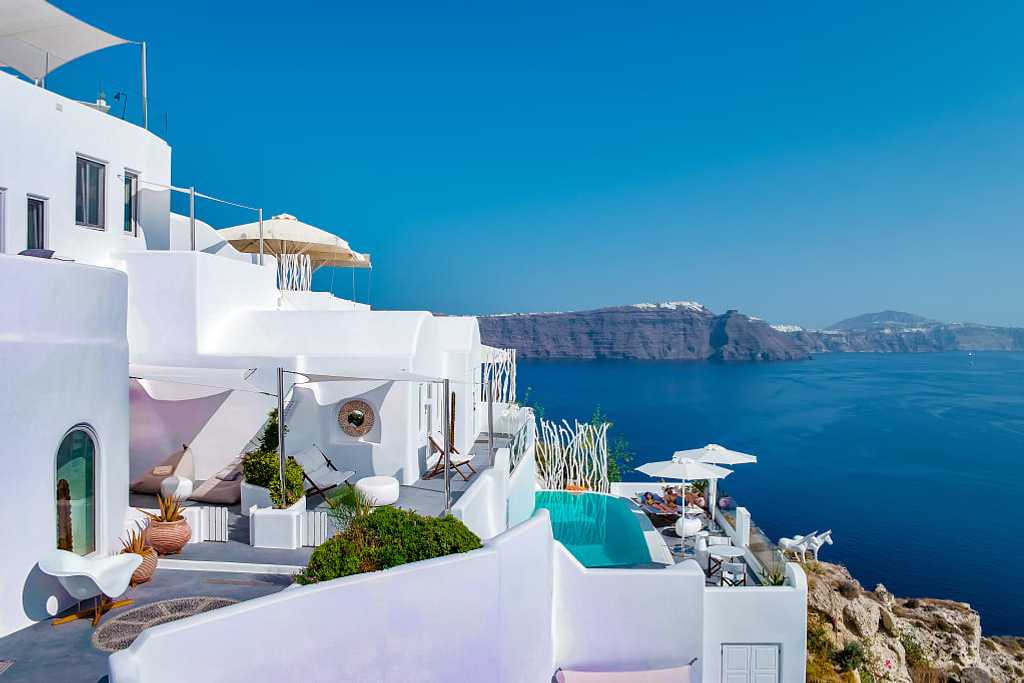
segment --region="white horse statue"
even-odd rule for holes
[[[811,551],[812,554],[815,561],[818,561],[818,552],[821,547],[825,545],[833,545],[832,533],[831,529],[821,534],[811,535],[808,541],[807,550]]]
[[[817,530],[808,534],[791,538],[785,537],[780,538],[778,544],[784,553],[789,552],[799,557],[801,562],[806,561],[806,553],[810,546],[812,539],[816,538]]]

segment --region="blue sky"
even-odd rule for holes
[[[59,6],[119,35],[149,41],[152,126],[173,144],[174,182],[323,225],[374,256],[373,305],[464,313],[578,309],[645,301],[696,299],[718,311],[733,308],[777,322],[820,326],[863,312],[895,307],[941,319],[1024,325],[1022,282],[1024,251],[1024,54],[1019,46],[1024,4],[1008,3],[798,4],[642,2],[398,3],[98,3],[76,0]],[[99,87],[128,93],[129,117],[137,107],[137,50],[123,46],[89,56],[52,74],[50,86],[62,93],[91,99]],[[200,217],[222,227],[251,218],[202,205]],[[350,273],[338,271],[336,293],[351,294]],[[368,282],[360,275],[357,296],[366,298]]]

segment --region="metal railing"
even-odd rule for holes
[[[528,451],[535,446],[536,438],[536,427],[532,412],[528,412],[528,417],[516,431],[512,438],[508,447],[510,452],[510,473],[515,471],[516,468]]]

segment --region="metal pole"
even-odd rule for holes
[[[259,258],[258,262],[260,266],[264,264],[264,236],[263,213],[263,209],[259,207],[258,211],[259,235]]]
[[[144,40],[140,45],[141,77],[141,89],[142,111],[143,125],[144,129],[148,130],[148,95],[147,72],[147,47]]]
[[[43,75],[39,81],[39,85],[42,89],[46,90],[46,77],[48,73],[49,69],[49,53],[46,51],[44,61],[44,71]]]
[[[490,463],[493,467],[495,459],[494,436],[493,390],[492,379],[489,375],[486,386],[487,396],[488,437]]]
[[[189,205],[190,239],[191,250],[196,252],[196,237],[195,214],[195,201],[196,193],[194,187],[189,187]]]
[[[443,429],[442,456],[444,459],[444,515],[449,514],[451,505],[450,486],[450,444],[449,401],[450,383],[449,379],[442,380],[442,409]]]
[[[287,507],[286,468],[285,443],[285,422],[284,399],[284,369],[278,366],[277,371],[277,385],[278,389],[277,404],[277,409],[279,440],[278,446],[279,468],[282,496],[282,507]]]

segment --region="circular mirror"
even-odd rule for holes
[[[363,437],[374,427],[375,417],[373,409],[366,401],[355,399],[344,403],[338,413],[338,423],[345,434],[354,437]]]

